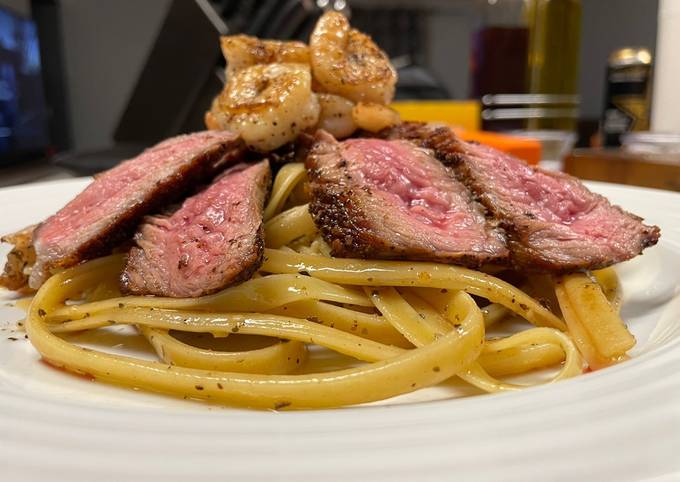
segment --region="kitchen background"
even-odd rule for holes
[[[192,0],[87,0],[0,0],[0,6],[20,16],[33,17],[40,34],[44,84],[50,122],[50,155],[76,153],[76,164],[83,164],[82,155],[120,144],[130,133],[153,124],[139,114],[144,111],[143,99],[148,98],[151,106],[164,102],[159,91],[137,89],[139,77],[148,69],[151,52],[159,44],[166,19],[193,4]],[[351,12],[353,26],[371,34],[400,68],[399,98],[477,100],[485,93],[522,93],[526,63],[512,64],[513,56],[527,54],[526,6],[531,0],[333,0],[240,0],[207,1],[221,17],[230,32],[247,30],[257,21],[255,12],[265,9],[280,11],[329,7]],[[621,47],[647,48],[655,60],[659,6],[658,0],[532,0],[536,4],[563,4],[566,14],[554,16],[545,27],[571,37],[559,51],[569,68],[558,75],[573,79],[574,87],[558,93],[575,94],[575,102],[566,106],[574,111],[574,119],[568,120],[567,130],[573,132],[575,145],[583,147],[600,144],[597,134],[605,103],[608,56]],[[181,45],[200,55],[201,36],[166,28],[166,52],[178,49],[177,61],[156,71],[157,84],[177,84],[176,92],[186,92],[178,86],[191,75],[182,58]],[[304,27],[293,32],[286,17],[277,25],[265,25],[255,33],[267,37],[304,36]],[[139,145],[110,152],[102,166],[136,151]],[[485,121],[480,126],[487,130],[533,127]],[[186,114],[187,106],[176,106],[190,118],[181,125],[194,127],[201,106]],[[153,140],[174,132],[160,129],[136,141]],[[167,95],[170,104],[181,95]],[[574,61],[571,66],[568,60],[572,47]],[[544,123],[533,128],[555,127]],[[572,11],[581,12],[575,17],[569,16]],[[132,102],[136,90],[138,103]],[[128,122],[121,122],[126,113]]]

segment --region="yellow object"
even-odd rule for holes
[[[576,345],[591,369],[596,370],[614,364],[627,358],[626,352],[635,345],[635,338],[630,333],[612,305],[607,299],[600,286],[583,273],[574,273],[558,279],[555,285],[555,290],[559,304],[570,334]]]
[[[603,356],[607,358],[614,358],[622,356],[635,345],[635,338],[627,329],[623,321],[612,307],[599,286],[583,273],[565,275],[562,279],[565,293],[571,302],[575,314],[580,319],[596,350]]]
[[[391,103],[391,107],[399,113],[403,121],[439,122],[461,127],[467,130],[479,130],[480,126],[480,106],[479,102],[474,100],[454,101],[399,101]]]

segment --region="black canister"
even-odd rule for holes
[[[605,106],[601,122],[602,139],[605,146],[621,146],[621,134],[632,131],[649,131],[650,120],[651,69],[652,65],[650,51],[644,48],[624,48],[615,51],[610,55],[608,63]]]

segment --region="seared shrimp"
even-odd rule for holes
[[[343,97],[335,95],[322,93],[317,95],[319,100],[321,110],[317,127],[325,130],[337,138],[344,138],[350,136],[357,128],[353,120],[352,111],[355,104]]]
[[[221,47],[224,57],[227,62],[227,73],[228,79],[236,72],[252,65],[276,63],[296,63],[309,64],[310,60],[309,48],[305,43],[294,41],[262,40],[256,37],[244,35],[221,36]]]
[[[392,126],[396,125],[400,123],[400,117],[399,113],[389,107],[374,103],[367,103],[359,102],[352,110],[352,117],[356,126],[367,131],[375,133]]]
[[[319,19],[310,39],[312,73],[323,91],[345,97],[355,102],[365,101],[388,104],[393,98],[397,75],[385,53],[366,35],[350,27],[348,20],[342,14],[335,12],[327,12]]]
[[[210,115],[205,116],[209,127],[217,126],[238,132],[251,148],[261,151],[269,151],[295,139],[304,130],[317,124],[320,110],[318,99],[311,89],[311,75],[308,65],[288,63],[276,63],[272,64],[251,66],[237,72],[230,78],[223,91],[214,102]]]

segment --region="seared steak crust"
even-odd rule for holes
[[[447,127],[417,123],[407,123],[384,132],[382,136],[393,139],[409,139],[424,147],[432,149],[441,161],[452,168],[458,177],[499,222],[506,232],[513,263],[519,268],[536,271],[567,272],[582,269],[597,269],[630,259],[658,241],[660,233],[659,227],[644,225],[641,218],[610,204],[607,199],[588,190],[578,179],[563,173],[552,172],[529,166],[522,161],[488,147],[462,141]]]
[[[144,215],[162,208],[168,203],[178,199],[196,184],[208,180],[226,166],[240,159],[245,151],[244,143],[234,134],[223,131],[206,131],[172,138],[146,150],[137,157],[124,162],[110,170],[98,175],[92,183],[72,201],[44,222],[35,230],[33,238],[37,259],[29,280],[31,287],[37,289],[47,278],[53,270],[73,266],[82,261],[106,254],[119,243],[130,237]]]
[[[320,132],[306,162],[310,179],[310,213],[335,256],[390,259],[405,259],[435,261],[478,267],[486,263],[502,262],[508,255],[500,232],[486,223],[481,207],[472,201],[466,189],[456,181],[444,166],[421,150],[399,141],[395,144],[374,139],[369,141],[353,140],[339,143],[327,133]],[[394,183],[391,174],[400,179],[411,177],[404,184]],[[388,160],[385,166],[376,167],[380,161],[376,155]],[[387,168],[391,162],[396,173]],[[382,176],[387,177],[385,184],[381,183]]]
[[[121,288],[126,293],[175,297],[196,297],[212,293],[250,278],[262,263],[264,250],[263,208],[272,181],[269,163],[265,160],[253,165],[240,164],[227,170],[204,190],[186,200],[178,210],[169,216],[156,216],[147,218],[135,237],[138,246],[131,248],[125,269],[121,276]]]

